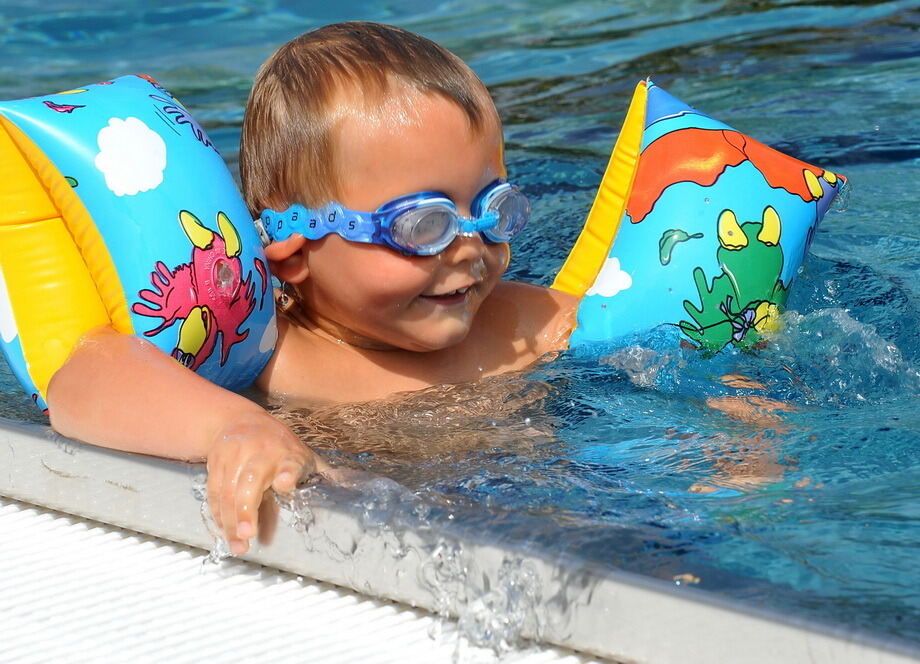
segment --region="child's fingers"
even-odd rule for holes
[[[215,454],[209,455],[207,465],[208,476],[207,481],[207,494],[210,511],[216,525],[220,530],[225,531],[225,514],[222,509],[223,503],[222,499],[225,489],[224,485],[227,479],[228,458],[236,458],[235,450],[224,448],[221,454]]]
[[[323,458],[308,447],[298,443],[298,450],[288,455],[279,463],[271,486],[276,491],[283,494],[289,494],[298,484],[314,474],[326,475],[334,470],[326,463]]]
[[[234,521],[235,528],[227,531],[238,539],[247,540],[258,535],[258,515],[263,496],[271,481],[271,465],[256,458],[251,460],[241,471],[236,484]]]
[[[237,539],[233,538],[234,539],[228,539],[228,543],[231,551],[234,555],[239,556],[244,554],[248,551],[249,547],[248,540]]]
[[[221,526],[229,543],[231,544],[231,550],[235,555],[237,552],[233,546],[233,540],[238,539],[237,534],[237,515],[236,504],[237,500],[236,496],[237,490],[238,473],[234,473],[232,467],[228,467],[228,472],[224,476],[220,491],[218,498],[218,503],[222,524]]]
[[[313,467],[312,472],[317,474],[326,475],[334,471],[334,468],[327,463],[320,455],[310,450],[313,461]]]
[[[260,480],[258,469],[244,449],[239,447],[227,451],[223,465],[218,470],[219,492],[217,504],[220,515],[222,529],[233,553],[238,556],[248,548],[244,541],[251,536],[244,530],[245,535],[240,533],[240,521],[246,521],[253,531],[256,527],[257,511],[258,503],[261,499],[261,492],[257,492],[254,487]],[[255,510],[250,506],[253,500],[257,501]]]
[[[214,521],[224,534],[234,555],[241,555],[249,548],[248,541],[259,533],[259,510],[267,488],[272,487],[281,493],[290,493],[299,481],[314,473],[328,468],[313,452],[285,428],[279,436],[277,423],[273,422],[267,433],[258,427],[247,427],[224,435],[218,445],[214,446],[208,456],[208,499]]]
[[[214,522],[219,529],[223,529],[221,516],[219,510],[219,493],[215,482],[210,481],[213,475],[209,470],[209,477],[207,487],[207,495],[208,505]]]
[[[237,513],[237,493],[239,489],[239,481],[240,473],[237,469],[239,455],[236,450],[227,450],[225,455],[220,455],[213,461],[209,458],[208,500],[212,515],[218,528],[222,531],[233,555],[243,555],[248,549],[248,535],[239,533],[239,525],[240,517]]]
[[[290,493],[296,486],[298,482],[307,477],[314,472],[315,465],[310,455],[298,454],[287,455],[278,465],[272,484],[272,488],[279,493],[286,494]]]

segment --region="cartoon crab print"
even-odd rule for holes
[[[132,311],[137,314],[161,319],[161,324],[143,334],[151,338],[179,321],[178,337],[171,354],[177,361],[193,370],[198,369],[210,357],[220,336],[221,344],[220,365],[226,364],[232,346],[246,339],[250,331],[240,329],[254,308],[256,300],[251,271],[243,280],[243,266],[239,257],[242,251],[239,233],[224,212],[217,213],[218,232],[208,229],[190,211],[182,210],[178,214],[180,224],[192,246],[191,261],[171,269],[160,260],[151,274],[151,288],[139,292],[139,301],[132,306]],[[267,285],[265,269],[258,257],[254,262],[254,269],[259,274],[263,298]]]

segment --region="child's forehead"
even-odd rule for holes
[[[425,111],[429,108],[435,95],[423,92],[405,83],[393,81],[384,88],[370,85],[366,86],[355,84],[339,87],[333,101],[333,108],[339,124],[347,119],[356,121],[369,128],[420,126]]]
[[[338,81],[330,98],[328,110],[332,127],[339,128],[345,120],[353,120],[369,130],[373,129],[396,132],[411,127],[420,127],[429,119],[434,108],[456,110],[466,118],[466,125],[474,134],[490,133],[496,129],[500,132],[500,121],[493,102],[486,92],[476,101],[484,120],[481,127],[476,127],[468,112],[456,101],[438,91],[421,89],[416,85],[395,75],[390,75],[382,82],[375,79]]]
[[[421,90],[397,81],[384,92],[341,89],[331,136],[331,166],[336,172],[335,197],[353,209],[375,209],[387,201],[411,192],[430,190],[443,191],[456,201],[470,199],[490,181],[504,176],[501,131],[497,114],[476,126],[460,104],[442,94]]]
[[[474,131],[463,113],[449,101],[441,99],[418,109],[419,124],[403,124],[401,120],[389,126],[371,128],[351,119],[344,122],[335,147],[335,156],[340,175],[339,201],[354,209],[373,210],[389,200],[414,192],[431,190],[442,192],[459,205],[468,207],[478,192],[490,182],[505,175],[501,157],[501,140],[499,131]]]
[[[336,133],[334,149],[338,157],[353,156],[372,146],[393,150],[404,145],[412,145],[420,152],[424,152],[426,148],[435,149],[446,143],[458,145],[486,145],[491,150],[501,150],[501,131],[497,122],[490,122],[479,128],[474,127],[459,105],[444,96],[433,93],[415,92],[409,96],[395,95],[379,104],[371,107],[356,106],[343,111]]]

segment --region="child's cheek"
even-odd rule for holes
[[[495,273],[488,276],[500,278],[505,272],[510,262],[510,246],[506,243],[501,243],[489,246],[488,251],[490,258],[490,272]]]
[[[367,253],[367,259],[356,263],[355,268],[355,274],[359,275],[361,281],[369,288],[387,289],[388,284],[396,284],[423,279],[426,272],[413,264],[410,258],[402,256],[390,249],[382,247],[375,247],[378,251]]]

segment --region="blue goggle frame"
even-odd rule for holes
[[[463,217],[457,213],[456,205],[443,192],[423,191],[389,201],[373,212],[355,211],[334,202],[313,210],[296,203],[281,212],[268,209],[263,210],[260,221],[265,233],[264,241],[280,241],[298,233],[311,240],[316,240],[334,233],[349,241],[382,245],[410,255],[434,255],[444,250],[458,235],[471,236],[479,233],[488,241],[494,243],[507,242],[526,225],[530,211],[529,202],[516,186],[501,180],[496,180],[481,191],[471,205],[472,217]],[[413,234],[426,219],[430,223],[435,218],[445,226],[431,238],[413,240]],[[515,209],[502,211],[502,205],[510,202]]]

